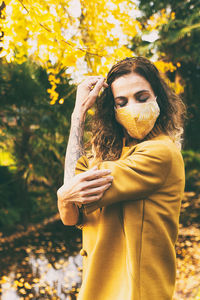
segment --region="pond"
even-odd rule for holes
[[[82,268],[82,257],[79,252],[81,248],[81,231],[73,227],[65,226],[59,220],[46,226],[42,229],[32,233],[29,236],[15,240],[14,242],[6,243],[0,246],[0,300],[37,299],[55,299],[75,300],[81,284]]]

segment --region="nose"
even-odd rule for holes
[[[128,104],[127,102],[128,105],[137,103],[136,99],[132,96],[131,95],[128,99]]]

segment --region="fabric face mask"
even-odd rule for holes
[[[160,110],[158,105],[156,101],[151,101],[153,102],[141,103],[137,103],[131,104],[125,107],[115,108],[115,113],[116,119],[127,131],[130,136],[136,139],[142,140],[152,129],[160,113]]]

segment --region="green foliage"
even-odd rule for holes
[[[166,24],[161,25],[158,30],[158,38],[153,43],[142,41],[140,37],[136,37],[133,40],[133,49],[136,53],[150,57],[155,53],[155,48],[158,56],[165,61],[170,61],[175,64],[179,63],[180,67],[173,73],[168,74],[170,80],[180,81],[184,87],[184,93],[182,97],[187,106],[188,116],[185,128],[185,149],[192,149],[199,152],[200,146],[200,139],[196,138],[199,134],[200,122],[199,114],[200,115],[199,97],[200,93],[200,58],[199,54],[200,44],[200,2],[197,0],[181,0],[151,1],[141,0],[139,6],[144,15],[139,19],[145,28],[145,23],[150,16],[164,9],[175,13],[175,18],[173,18]]]
[[[0,104],[0,124],[1,128],[0,145],[3,149],[11,154],[15,162],[15,177],[22,181],[20,184],[12,185],[12,180],[9,186],[5,185],[1,192],[0,203],[6,208],[1,210],[2,224],[6,224],[6,213],[9,220],[12,219],[11,225],[20,222],[27,223],[31,220],[38,220],[57,211],[56,198],[56,191],[62,185],[63,175],[63,169],[66,145],[69,132],[72,111],[74,106],[75,96],[75,87],[70,85],[64,70],[59,74],[60,83],[57,88],[60,98],[66,99],[62,105],[57,103],[53,106],[49,104],[50,100],[46,91],[49,86],[47,74],[41,67],[29,62],[20,65],[14,64],[2,64],[0,67],[1,71],[0,82],[0,93],[1,97]],[[14,194],[20,194],[20,201],[16,200],[18,205],[12,207],[12,202],[3,196],[6,192],[6,188],[14,191]],[[10,203],[9,209],[5,206],[5,202]],[[9,199],[13,199],[13,195],[8,195]],[[20,185],[20,191],[15,190]]]
[[[23,184],[22,179],[18,177],[5,166],[1,166],[0,169],[0,197],[1,201],[0,212],[0,226],[9,227],[20,221],[21,217],[22,208],[23,198],[22,200],[23,190]]]
[[[195,191],[199,193],[200,191],[200,154],[199,152],[195,152],[191,150],[186,150],[188,151],[182,151],[183,156],[185,164],[186,178],[186,191]]]

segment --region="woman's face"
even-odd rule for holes
[[[124,75],[118,78],[111,84],[111,88],[113,95],[115,103],[115,107],[117,108],[126,106],[135,103],[142,103],[147,102],[156,101],[156,98],[154,93],[149,82],[143,77],[139,75],[136,73],[129,73],[131,74]]]

